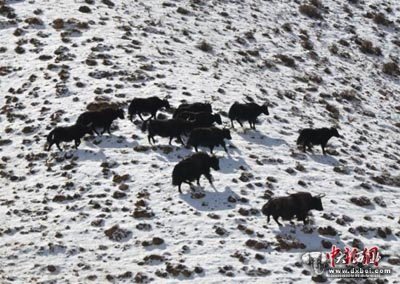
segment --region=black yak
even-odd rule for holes
[[[134,114],[138,114],[141,120],[144,121],[143,117],[142,116],[143,113],[147,113],[151,114],[150,118],[148,119],[155,118],[156,116],[157,111],[164,107],[165,108],[169,109],[170,107],[169,101],[165,99],[161,99],[155,96],[152,97],[146,98],[134,98],[131,102],[128,109],[129,117],[130,120],[132,121]]]
[[[255,130],[255,124],[258,116],[262,113],[266,114],[264,115],[269,115],[268,106],[265,104],[261,105],[261,106],[255,103],[247,103],[243,104],[236,102],[230,107],[228,115],[229,119],[230,117],[232,128],[234,128],[234,126],[233,121],[236,120],[243,128],[243,125],[241,121],[248,121],[251,128]]]
[[[284,197],[276,197],[269,200],[262,208],[262,213],[268,217],[267,221],[270,221],[271,214],[279,226],[283,225],[278,221],[279,216],[284,220],[290,220],[296,216],[298,221],[303,221],[306,225],[306,218],[308,214],[308,211],[314,209],[319,211],[323,210],[321,199],[324,195],[313,196],[307,192],[297,192]]]
[[[186,104],[182,104],[178,106],[173,115],[174,119],[175,118],[179,115],[179,113],[186,111],[193,112],[203,112],[212,113],[212,108],[211,104],[207,103],[202,103],[198,102],[196,103]]]
[[[92,129],[96,134],[100,135],[96,130],[96,128],[103,128],[101,135],[107,131],[111,135],[110,128],[112,123],[116,118],[124,119],[124,113],[123,109],[106,108],[98,111],[90,111],[82,113],[77,119],[76,124],[84,125],[87,126],[91,125]]]
[[[218,114],[212,114],[208,112],[195,112],[183,111],[185,112],[180,112],[176,117],[176,119],[182,119],[192,121],[195,123],[196,127],[210,127],[212,126],[214,122],[220,125],[222,124],[221,116]]]
[[[169,142],[170,146],[173,138],[177,138],[181,144],[185,145],[180,136],[190,130],[190,122],[178,119],[168,119],[166,120],[152,120],[144,122],[142,126],[142,131],[148,130],[148,140],[150,144],[152,144],[151,139],[155,143],[154,136],[168,137],[170,138]]]
[[[334,136],[340,138],[344,138],[338,132],[337,128],[331,127],[333,128],[325,128],[313,129],[309,128],[300,130],[300,134],[297,140],[297,145],[302,145],[303,147],[303,151],[306,152],[306,147],[308,147],[310,151],[311,150],[313,145],[321,145],[322,150],[324,155],[326,154],[325,149],[326,146],[329,139]]]
[[[57,127],[48,134],[47,138],[48,146],[47,151],[51,151],[50,150],[53,144],[57,144],[56,145],[61,152],[62,150],[60,146],[60,142],[66,142],[75,141],[75,148],[77,149],[81,142],[81,138],[86,134],[93,134],[93,130],[91,126],[88,126],[77,124],[74,125],[65,127]]]
[[[172,175],[172,184],[178,187],[179,192],[182,193],[181,188],[181,183],[188,183],[192,189],[192,183],[190,182],[197,180],[197,183],[200,187],[200,179],[201,175],[204,175],[212,186],[212,177],[210,173],[210,168],[213,168],[215,170],[219,170],[219,162],[218,158],[214,156],[210,156],[206,153],[200,152],[201,153],[196,153],[189,157],[181,161],[174,167]]]
[[[223,147],[226,152],[228,152],[224,139],[232,140],[229,129],[219,129],[215,127],[204,127],[198,128],[193,129],[189,136],[188,143],[187,141],[187,146],[194,146],[196,153],[198,150],[198,146],[202,146],[209,147],[212,154],[213,152],[213,148],[219,145]]]

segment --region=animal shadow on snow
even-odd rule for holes
[[[251,168],[242,157],[238,156],[239,157],[234,157],[230,155],[221,157],[218,154],[217,157],[219,157],[219,162],[220,170],[217,172],[226,173],[230,173],[234,172],[238,170],[240,166],[244,166],[247,169],[251,169]]]
[[[105,134],[107,135],[97,136],[92,141],[93,144],[100,148],[132,148],[138,145],[138,142],[134,141],[128,141],[126,137],[122,136],[116,136],[112,134],[111,135]]]
[[[240,132],[236,133],[241,136],[241,137],[249,142],[256,144],[262,145],[268,147],[278,147],[282,145],[289,145],[284,139],[276,138],[272,138],[265,135],[261,133],[257,130],[253,130],[251,131],[252,132],[248,131],[242,133]]]
[[[70,156],[79,157],[77,158],[81,161],[89,160],[94,161],[104,161],[106,158],[105,154],[103,152],[101,148],[99,151],[94,151],[90,149],[86,149],[82,148],[83,149],[70,150],[65,153],[65,156]]]
[[[161,250],[165,250],[167,247],[165,243],[164,243],[160,245],[154,245],[146,246],[144,247],[146,251]]]
[[[322,245],[322,240],[330,241],[334,245],[340,248],[347,246],[341,239],[339,235],[333,236],[323,235],[319,234],[317,229],[317,225],[311,225],[309,224],[304,226],[301,222],[294,221],[295,225],[287,223],[283,224],[283,226],[279,227],[280,235],[284,236],[288,235],[293,237],[306,246],[304,249],[294,249],[290,250],[291,252],[300,251],[300,252],[305,251],[309,252],[311,251],[328,252],[328,249],[325,249]],[[312,227],[312,231],[310,234],[309,232],[305,233],[302,228],[309,228]],[[295,230],[295,233],[292,231]]]
[[[95,151],[91,149],[85,148],[81,146],[81,148],[76,149],[71,147],[61,152],[54,152],[50,154],[49,159],[50,160],[52,160],[56,158],[65,158],[61,160],[68,160],[72,158],[76,157],[81,161],[89,160],[94,161],[104,161],[106,158],[105,154],[103,153],[102,149]]]
[[[157,159],[158,159],[165,162],[176,163],[194,154],[195,152],[190,149],[185,148],[187,147],[171,144],[173,145],[168,145],[168,143],[166,144],[157,144],[153,145],[149,151],[149,153],[153,153],[157,154]]]
[[[339,164],[338,160],[334,157],[330,155],[315,154],[311,153],[312,154],[308,154],[309,157],[316,162],[322,164],[333,166],[335,166]]]
[[[189,186],[181,187],[184,193],[180,194],[180,198],[194,208],[199,211],[216,211],[229,210],[234,209],[240,198],[235,192],[233,192],[229,186],[225,187],[224,191],[220,192],[214,188],[214,191],[211,191],[213,187],[206,181],[202,181],[204,185],[206,185],[207,190],[205,192],[203,188],[197,186],[193,187],[194,190],[189,189]],[[194,198],[192,195],[196,192],[205,194],[205,196],[201,198]],[[237,201],[233,203],[228,201],[229,197],[233,198]]]

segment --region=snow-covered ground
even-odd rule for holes
[[[399,282],[400,270],[400,134],[399,65],[400,35],[400,2],[363,0],[343,1],[313,1],[310,8],[316,18],[304,15],[301,1],[268,1],[200,0],[182,1],[76,0],[8,1],[0,0],[0,173],[1,179],[0,202],[0,283],[104,283],[135,282],[174,283],[189,280],[199,283],[308,283],[313,280],[311,268],[301,263],[301,255],[310,251],[328,252],[332,244],[339,246],[379,247],[383,258],[380,265],[393,268],[393,274],[385,278],[389,283]],[[131,98],[153,96],[166,97],[174,108],[182,102],[208,101],[222,115],[224,126],[231,127],[226,114],[232,102],[250,100],[270,104],[270,116],[261,115],[255,131],[247,127],[233,129],[228,155],[218,147],[221,171],[212,171],[215,189],[203,178],[194,195],[185,184],[181,195],[171,184],[171,173],[175,164],[193,152],[174,141],[172,147],[168,146],[168,139],[157,137],[156,146],[150,147],[138,117],[132,124],[128,119],[115,121],[112,135],[85,138],[78,150],[72,149],[72,143],[64,144],[64,152],[44,151],[46,136],[53,127],[73,124],[79,114],[100,102],[117,103],[126,109]],[[307,191],[313,194],[327,194],[323,199],[324,212],[312,211],[311,225],[285,222],[281,228],[272,220],[269,224],[259,210],[271,196],[280,196],[297,191]],[[314,147],[314,153],[303,154],[294,143],[300,128],[336,126],[345,139],[332,138],[328,143],[329,155],[323,156],[319,146]],[[108,230],[116,225],[123,231],[123,237],[117,240],[108,238]],[[164,117],[172,117],[172,110],[159,112]],[[360,283],[353,279],[342,279],[342,283]],[[333,281],[319,276],[316,281]]]

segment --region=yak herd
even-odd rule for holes
[[[199,146],[208,147],[212,154],[215,147],[220,146],[228,153],[225,141],[232,139],[229,129],[215,127],[214,124],[222,125],[221,115],[213,113],[211,103],[188,103],[179,105],[175,110],[171,119],[156,119],[157,112],[163,108],[169,109],[171,104],[166,100],[155,96],[147,98],[136,98],[132,100],[128,108],[129,119],[133,122],[133,118],[136,114],[143,122],[141,129],[148,132],[148,140],[150,144],[155,143],[155,136],[169,138],[169,145],[175,137],[184,146],[182,135],[188,136],[186,146],[195,148],[196,153],[180,161],[174,168],[172,174],[172,184],[178,187],[179,192],[182,193],[181,188],[182,183],[187,183],[193,188],[192,182],[196,181],[200,187],[200,178],[203,174],[212,186],[212,177],[209,169],[220,170],[218,157],[197,151]],[[111,134],[110,129],[112,122],[118,118],[124,119],[124,109],[105,108],[99,111],[89,111],[81,114],[74,125],[65,127],[57,127],[47,135],[48,152],[55,143],[61,152],[60,142],[74,142],[77,149],[81,139],[87,134],[94,134],[101,135],[107,132]],[[277,220],[280,216],[283,220],[292,220],[295,216],[306,225],[306,218],[310,209],[323,210],[321,199],[323,195],[314,196],[306,192],[297,192],[288,196],[272,198],[262,208],[262,213],[268,217],[268,223],[271,215],[280,227],[281,223]],[[234,102],[227,113],[233,129],[235,120],[243,127],[243,122],[247,121],[252,129],[255,129],[255,124],[258,116],[262,114],[269,115],[267,104],[259,105],[253,102],[242,103]],[[296,143],[301,146],[305,153],[307,149],[312,150],[312,145],[321,145],[323,154],[326,154],[325,150],[328,140],[332,137],[342,137],[334,127],[314,129],[309,128],[300,130],[300,134]],[[151,114],[147,120],[143,118],[143,114]]]

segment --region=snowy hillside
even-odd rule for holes
[[[334,280],[313,276],[310,267],[301,263],[301,255],[308,251],[329,252],[331,246],[379,247],[383,258],[379,265],[393,268],[393,274],[382,279],[394,284],[400,278],[400,19],[400,2],[364,0],[263,1],[215,0],[166,1],[96,0],[29,0],[0,0],[0,175],[1,179],[0,202],[0,283],[175,283],[188,280],[198,283],[309,283],[313,280],[323,282],[360,283],[353,279]],[[112,135],[86,136],[78,150],[72,148],[73,143],[63,143],[64,151],[60,153],[54,145],[50,152],[44,150],[47,135],[53,127],[73,124],[80,113],[109,104],[126,108],[134,97],[164,96],[175,109],[182,102],[210,102],[215,112],[221,113],[224,127],[231,127],[227,114],[231,103],[253,100],[258,103],[269,103],[270,116],[261,115],[255,131],[235,124],[227,155],[220,146],[215,151],[220,160],[220,171],[212,171],[215,189],[202,177],[202,187],[191,193],[186,184],[181,195],[172,184],[171,175],[174,165],[195,150],[182,147],[176,140],[169,147],[167,138],[156,137],[156,146],[150,146],[137,116],[132,124],[128,119],[114,121]],[[259,210],[270,198],[298,191],[327,195],[323,198],[324,211],[312,211],[311,224],[306,226],[296,221],[279,226],[272,220],[269,224]],[[303,128],[336,126],[345,139],[332,138],[328,144],[328,155],[323,156],[319,146],[305,154],[296,147],[297,132]],[[159,112],[160,118],[170,118],[174,112],[170,109]]]

